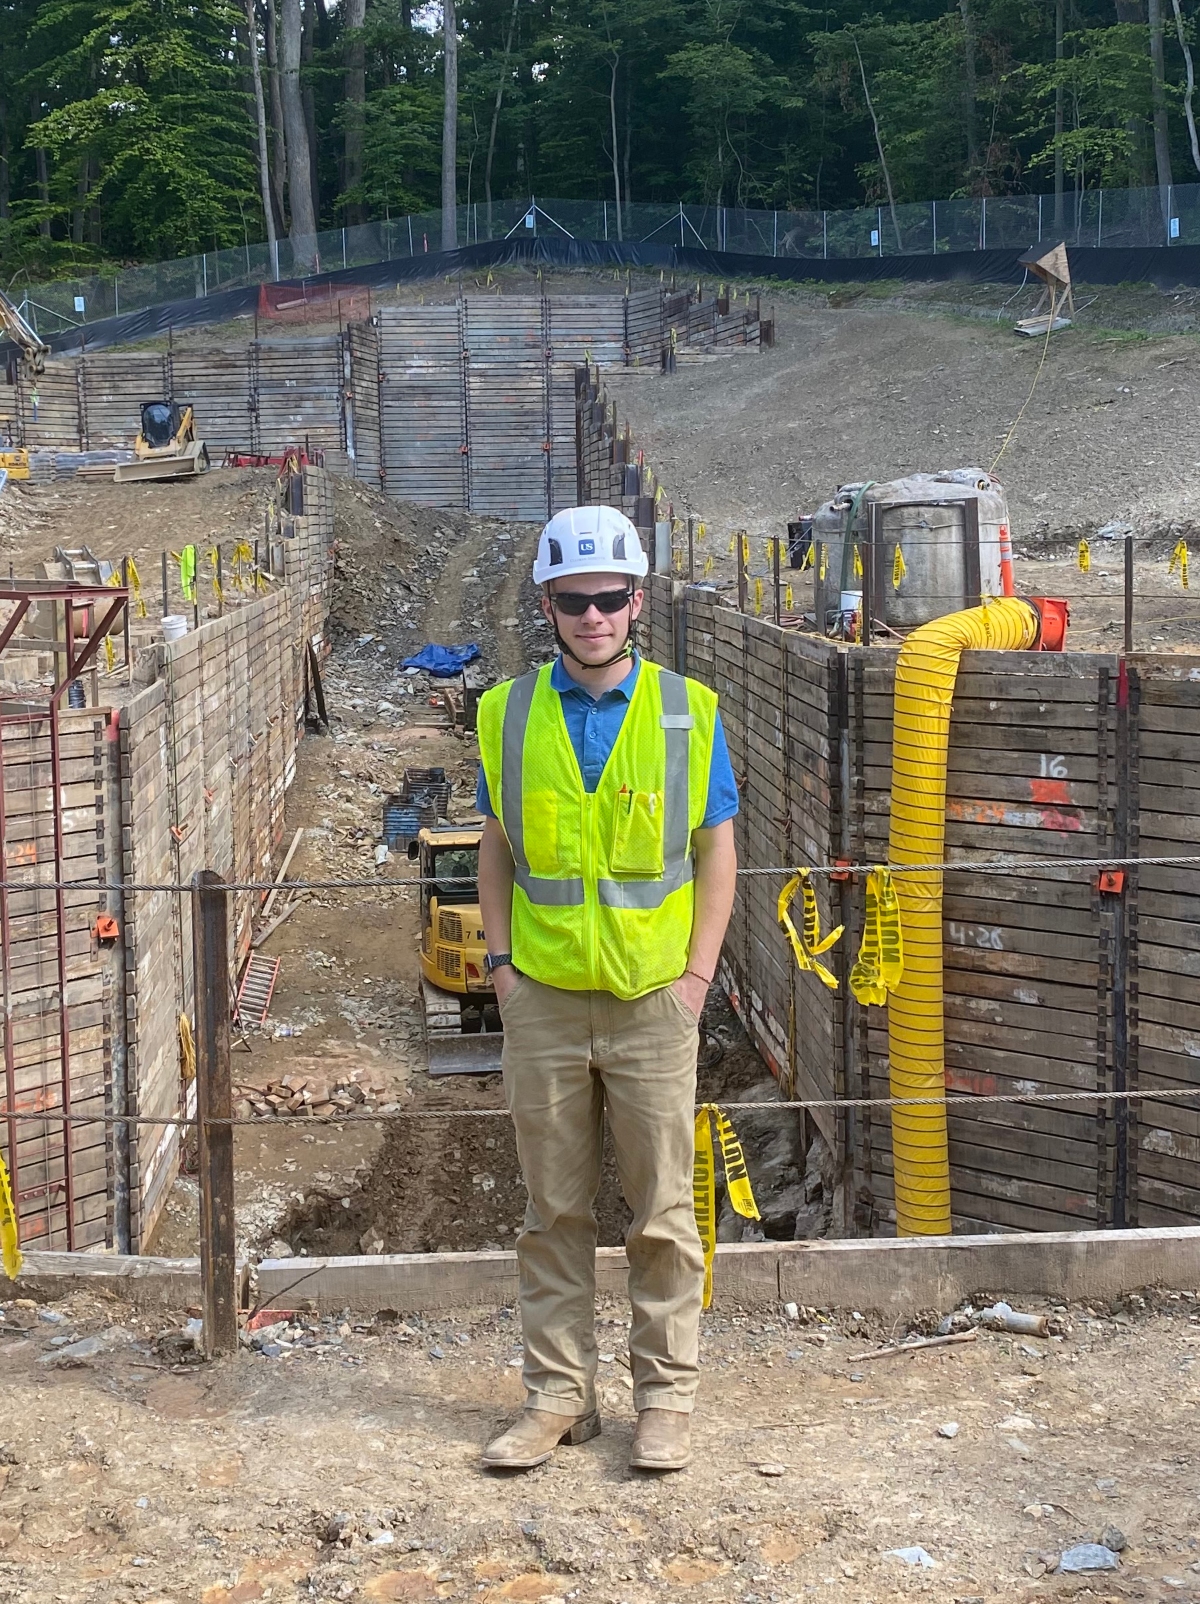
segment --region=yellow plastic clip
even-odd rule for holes
[[[835,944],[842,934],[844,927],[840,925],[825,938],[821,937],[819,911],[809,869],[800,869],[784,887],[778,898],[777,917],[789,938],[798,967],[803,971],[811,971],[831,990],[837,991],[837,979],[818,959]],[[802,930],[798,932],[791,917],[790,908],[798,890],[802,898]]]

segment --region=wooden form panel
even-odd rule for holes
[[[1130,1082],[1143,1090],[1200,1087],[1200,865],[1148,865],[1127,878],[1124,906],[1128,934],[1130,977]],[[1200,658],[1137,658],[1130,675],[1130,751],[1125,768],[1140,857],[1200,856]],[[1149,1101],[1132,1107],[1127,1149],[1136,1224],[1191,1223],[1200,1213],[1200,1099]]]
[[[0,1024],[0,1128],[12,1177],[23,1241],[45,1247],[81,1249],[111,1244],[109,1132],[103,1122],[68,1125],[25,1121],[15,1125],[15,1144],[2,1115],[10,1107],[23,1113],[63,1110],[69,1099],[72,1114],[105,1113],[110,1098],[111,1042],[108,975],[91,927],[103,903],[101,885],[107,867],[103,807],[108,767],[107,719],[101,712],[63,712],[60,717],[60,793],[53,789],[49,718],[4,723],[0,736],[4,786],[6,909],[8,920],[5,1009]],[[55,811],[61,823],[61,876],[84,884],[56,895]],[[68,1169],[72,1205],[68,1230]]]

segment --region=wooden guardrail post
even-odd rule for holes
[[[204,1347],[207,1358],[236,1352],[238,1342],[234,1212],[233,1126],[209,1122],[232,1119],[231,1047],[228,974],[228,895],[218,874],[204,869],[193,878],[192,913],[195,1003],[198,1137],[200,1188],[200,1236]]]

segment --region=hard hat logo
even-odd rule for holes
[[[546,525],[540,538],[533,573],[535,583],[542,585],[554,579],[565,579],[584,574],[617,574],[641,581],[649,568],[635,525],[617,509],[606,506],[583,506],[565,509],[554,516]]]

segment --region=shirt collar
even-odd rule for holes
[[[599,700],[584,687],[571,678],[566,669],[561,653],[554,661],[550,679],[551,687],[562,695],[576,692],[592,701]],[[625,678],[617,685],[601,695],[613,694],[621,696],[627,701],[631,700],[635,686],[640,664],[639,654],[635,651],[632,655],[630,668]]]

